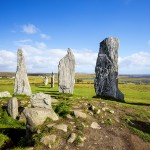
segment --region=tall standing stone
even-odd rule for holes
[[[7,108],[7,110],[10,116],[12,116],[15,120],[18,115],[18,102],[16,97],[14,97],[12,98],[8,101]]]
[[[18,49],[17,56],[17,66],[16,75],[15,82],[14,93],[15,95],[19,94],[24,95],[30,95],[32,94],[28,79],[27,75],[26,64],[25,66],[25,61],[23,53],[24,52],[20,49]]]
[[[45,86],[48,85],[48,77],[46,75],[44,78],[44,84]]]
[[[70,48],[68,48],[67,55],[60,60],[58,67],[58,87],[59,85],[58,89],[60,93],[68,93],[73,94],[74,86],[75,70],[75,59],[73,54]]]
[[[95,69],[96,77],[94,83],[95,91],[97,96],[108,97],[116,99],[120,101],[124,101],[124,96],[120,91],[118,88],[118,51],[119,43],[117,38],[114,38],[110,37],[112,38],[107,38],[103,40],[100,44],[99,52],[97,60]]]
[[[51,78],[51,88],[54,88],[54,73],[52,71]]]

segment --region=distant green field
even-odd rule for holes
[[[122,92],[123,93],[124,93],[125,98],[125,102],[130,103],[137,103],[146,104],[150,104],[150,85],[148,84],[119,84],[119,87]],[[92,84],[75,84],[74,97],[83,97],[87,98],[92,99],[95,94],[94,85]],[[53,96],[58,95],[58,88],[56,84],[55,87],[56,88],[50,88],[50,85],[45,86],[41,83],[36,83],[38,84],[31,84],[32,91],[33,93],[40,92],[40,91],[51,95]],[[5,85],[0,85],[0,91],[8,91],[12,94],[13,94],[13,90],[14,86],[13,84],[3,84]]]

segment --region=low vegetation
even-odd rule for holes
[[[89,133],[87,126],[89,126],[92,121],[97,121],[102,127],[107,129],[112,128],[122,128],[126,130],[131,134],[136,135],[146,142],[150,142],[150,84],[119,84],[120,90],[124,93],[125,97],[125,103],[122,103],[110,100],[106,100],[99,98],[95,97],[95,93],[93,83],[93,81],[88,82],[84,80],[85,76],[80,75],[76,76],[83,79],[78,81],[75,85],[74,95],[59,94],[57,84],[54,88],[50,88],[50,85],[44,86],[43,81],[40,77],[29,77],[32,90],[33,93],[42,92],[46,93],[51,95],[51,97],[58,100],[58,102],[52,105],[52,106],[55,111],[61,118],[57,123],[70,123],[67,118],[67,114],[70,114],[73,119],[71,120],[77,128],[73,128],[73,124],[68,126],[68,132],[64,134],[58,131],[54,128],[50,129],[44,126],[52,122],[50,119],[46,120],[45,124],[38,129],[39,133],[35,133],[30,140],[25,138],[25,122],[20,122],[22,121],[12,119],[11,117],[7,115],[6,108],[7,102],[9,98],[0,98],[0,149],[6,149],[7,147],[11,147],[15,149],[13,150],[25,149],[25,147],[35,145],[40,149],[42,148],[39,143],[41,136],[45,135],[48,133],[58,133],[58,142],[63,136],[65,140],[69,137],[72,131],[76,133],[77,137],[75,141],[74,140],[74,145],[78,145],[82,142],[80,137]],[[13,96],[14,79],[6,79],[0,78],[0,84],[1,86],[0,91],[9,91]],[[76,107],[84,111],[89,116],[87,120],[83,119],[78,119],[73,116],[72,110]],[[16,97],[19,99],[19,106],[27,106],[29,101],[29,97],[20,95]],[[88,104],[95,106],[95,111],[88,110]],[[104,111],[101,109],[105,107],[109,107]],[[101,110],[99,114],[96,113],[99,109]],[[114,110],[114,114],[109,112]],[[94,78],[93,74],[90,78]],[[62,144],[65,142],[61,140]],[[22,100],[24,103],[22,104]],[[56,145],[59,143],[55,143]]]

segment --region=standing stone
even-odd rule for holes
[[[17,58],[17,66],[16,75],[15,82],[14,93],[15,95],[19,94],[24,95],[28,95],[28,96],[32,94],[28,79],[27,75],[26,64],[25,66],[25,61],[23,53],[24,52],[20,49],[18,49]]]
[[[44,84],[45,86],[48,85],[48,77],[46,75],[44,78]]]
[[[73,94],[74,86],[75,70],[75,59],[73,54],[70,48],[68,48],[67,55],[63,58],[60,60],[58,67],[58,84],[59,88],[58,89],[60,93],[68,93]]]
[[[16,97],[14,97],[12,98],[8,101],[7,108],[7,110],[10,116],[12,116],[15,120],[18,115],[18,102]]]
[[[52,71],[51,78],[51,88],[54,88],[54,73]]]
[[[100,47],[98,56],[95,69],[96,77],[94,83],[95,91],[97,96],[108,97],[116,99],[123,102],[124,100],[124,96],[120,91],[118,88],[118,51],[119,43],[117,38],[114,38],[110,37],[112,38],[107,38],[103,40],[100,44]]]

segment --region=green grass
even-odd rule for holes
[[[6,143],[7,143],[11,140],[10,139],[9,137],[5,135],[0,133],[0,149],[2,149]]]
[[[114,105],[118,105],[120,108],[125,110],[131,108],[132,112],[131,113],[127,113],[121,118],[125,119],[134,120],[139,120],[145,122],[149,121],[150,123],[150,108],[149,110],[150,102],[150,85],[142,84],[119,84],[119,88],[125,96],[125,102],[127,103],[120,103],[115,101],[107,100],[107,103]],[[59,94],[57,85],[56,84],[54,88],[50,88],[50,84],[46,86],[43,85],[42,81],[39,77],[36,79],[32,77],[30,77],[30,81],[31,85],[32,93],[43,92],[47,94],[49,94],[54,98],[60,100],[53,108],[60,116],[65,117],[68,112],[70,111],[72,103],[77,103],[82,100],[90,101],[90,100],[94,101],[94,100],[98,101],[100,99],[98,98],[93,98],[96,94],[95,95],[94,85],[90,83],[88,84],[75,84],[74,90],[74,94],[72,95],[63,94]],[[14,128],[25,129],[25,124],[23,124],[18,121],[13,119],[9,116],[8,116],[6,111],[0,109],[0,129]],[[13,91],[14,87],[13,80],[9,80],[5,79],[4,80],[0,79],[1,86],[0,88],[0,92],[3,91],[9,91],[13,96]],[[145,133],[139,129],[133,126],[132,127],[130,126],[131,131],[135,134],[136,134],[144,140],[149,142],[150,141],[150,137],[149,133]],[[9,142],[10,138],[2,132],[0,132],[0,149],[5,143]],[[30,100],[28,96],[17,95],[18,100],[26,100],[24,101]],[[2,104],[5,106],[9,98],[0,98],[0,104]],[[108,121],[104,122],[111,125],[113,123],[107,120]],[[78,126],[78,127],[81,131],[82,126]],[[79,143],[78,138],[77,139],[76,143]],[[18,149],[21,148],[22,147],[18,147]]]

